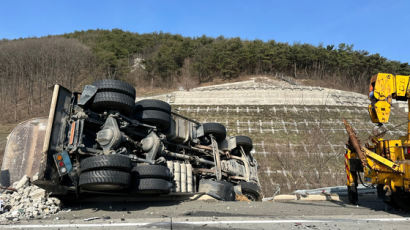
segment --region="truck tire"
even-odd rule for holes
[[[113,169],[121,171],[129,172],[131,168],[131,160],[127,156],[119,155],[101,155],[97,156],[94,156],[86,158],[81,161],[80,166],[81,172],[104,169]]]
[[[408,212],[410,211],[410,195],[409,193],[404,191],[402,187],[396,187],[396,191],[391,193],[391,197],[390,195],[389,199],[385,199],[385,203],[389,204],[392,208],[403,211]]]
[[[135,105],[137,111],[148,110],[157,110],[162,111],[167,113],[171,113],[171,106],[167,103],[163,101],[159,100],[151,99],[145,99],[137,102]]]
[[[109,110],[116,110],[126,115],[128,115],[132,113],[134,109],[134,100],[131,96],[124,94],[116,92],[98,92],[95,96],[93,102],[91,106],[92,109],[98,112],[101,112]]]
[[[134,167],[131,171],[133,175],[137,178],[143,179],[146,178],[152,178],[163,179],[169,181],[171,180],[172,176],[170,170],[166,167],[162,165],[139,165]]]
[[[109,79],[102,79],[104,80],[100,80],[93,83],[91,84],[98,88],[98,92],[115,92],[124,94],[128,95],[134,99],[135,101],[136,92],[135,88],[129,84],[125,82],[119,80]]]
[[[261,201],[262,196],[261,193],[261,188],[256,183],[250,182],[241,182],[239,183],[241,186],[243,196],[244,194],[249,200],[254,201]]]
[[[204,193],[208,194],[210,196],[215,198],[215,199],[227,201],[234,201],[236,197],[235,194],[233,186],[231,183],[224,181],[216,181],[209,179],[202,179],[201,181],[200,179],[199,187],[198,191]]]
[[[122,190],[129,187],[130,179],[130,173],[120,171],[108,170],[98,170],[94,171],[89,171],[81,173],[79,179],[79,184],[80,188],[93,191],[111,191]]]
[[[225,126],[219,123],[204,123],[203,125],[204,135],[207,136],[211,134],[213,135],[217,142],[219,142],[223,141],[226,137],[227,132]]]
[[[172,185],[172,183],[168,181],[163,179],[151,178],[145,178],[143,179],[137,179],[136,184],[136,191],[137,193],[150,194],[167,194],[171,191]]]
[[[143,110],[141,111],[137,111],[136,114],[136,119],[140,121],[149,125],[155,126],[161,130],[165,131],[169,129],[171,121],[171,117],[169,113],[163,111],[155,110]]]
[[[253,147],[253,143],[251,138],[247,136],[236,136],[236,142],[237,146],[242,146],[243,150],[244,148],[245,153],[249,154]]]

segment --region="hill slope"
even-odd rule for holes
[[[125,80],[138,87],[153,89],[159,88],[174,89],[181,87],[190,88],[218,79],[225,81],[234,81],[243,76],[263,74],[272,76],[282,74],[297,79],[313,79],[325,86],[365,93],[370,76],[378,72],[387,72],[399,74],[410,74],[410,66],[406,63],[387,60],[378,54],[370,54],[366,51],[354,50],[352,45],[342,44],[325,46],[315,46],[307,44],[287,44],[273,41],[247,40],[220,37],[214,38],[204,36],[193,38],[165,33],[138,34],[115,29],[113,30],[96,30],[82,31],[56,36],[0,41],[0,106],[8,109],[0,115],[1,122],[17,122],[35,116],[41,116],[47,113],[50,95],[50,87],[57,82],[71,89],[81,90],[84,85],[100,78],[116,78]]]

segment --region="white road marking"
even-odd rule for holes
[[[381,219],[375,218],[369,218],[371,219],[366,219],[363,221],[373,221],[388,222],[395,222],[410,221],[410,218],[379,218]]]
[[[152,223],[101,223],[95,224],[41,224],[35,225],[37,224],[25,225],[14,225],[0,226],[2,228],[10,229],[14,229],[37,228],[77,228],[84,227],[88,228],[97,227],[99,228],[104,227],[125,227],[140,226],[144,226]]]
[[[364,221],[389,222],[405,222],[410,221],[410,218],[370,218],[368,219],[333,219],[328,220],[318,219],[296,219],[268,220],[243,220],[201,221],[173,221],[172,223],[167,221],[163,222],[143,222],[121,223],[106,223],[84,224],[40,224],[18,225],[14,225],[0,226],[0,228],[10,229],[39,228],[88,228],[99,227],[97,228],[106,227],[134,227],[150,225],[163,225],[180,224],[197,225],[201,225],[208,224],[206,225],[229,224],[269,224],[292,223],[318,223],[341,222]]]

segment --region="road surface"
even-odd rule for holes
[[[410,213],[392,209],[372,196],[362,196],[360,206],[351,205],[341,201],[298,201],[276,202],[232,202],[210,201],[191,201],[179,202],[175,201],[161,202],[116,202],[92,203],[82,202],[65,207],[67,211],[63,211],[58,214],[47,219],[24,221],[11,225],[0,226],[3,229],[102,229],[216,229],[343,229],[409,229],[410,223]]]

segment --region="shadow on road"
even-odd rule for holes
[[[68,209],[75,210],[90,209],[94,210],[117,211],[138,211],[143,210],[150,207],[160,207],[178,205],[181,201],[181,199],[170,200],[160,196],[140,196],[136,197],[118,196],[113,196],[93,195],[91,196],[84,196],[80,198],[76,199],[72,197],[68,197],[60,198],[63,203],[63,208]]]
[[[399,215],[405,217],[410,217],[410,207],[406,210],[400,209],[402,208],[397,208],[393,207],[386,203],[381,199],[377,198],[377,196],[375,195],[359,195],[359,199],[357,207],[362,207],[370,209],[376,211],[382,211],[391,214]],[[355,206],[351,204],[350,203],[347,196],[340,196],[341,201],[330,201],[333,203],[338,204],[342,206]]]

